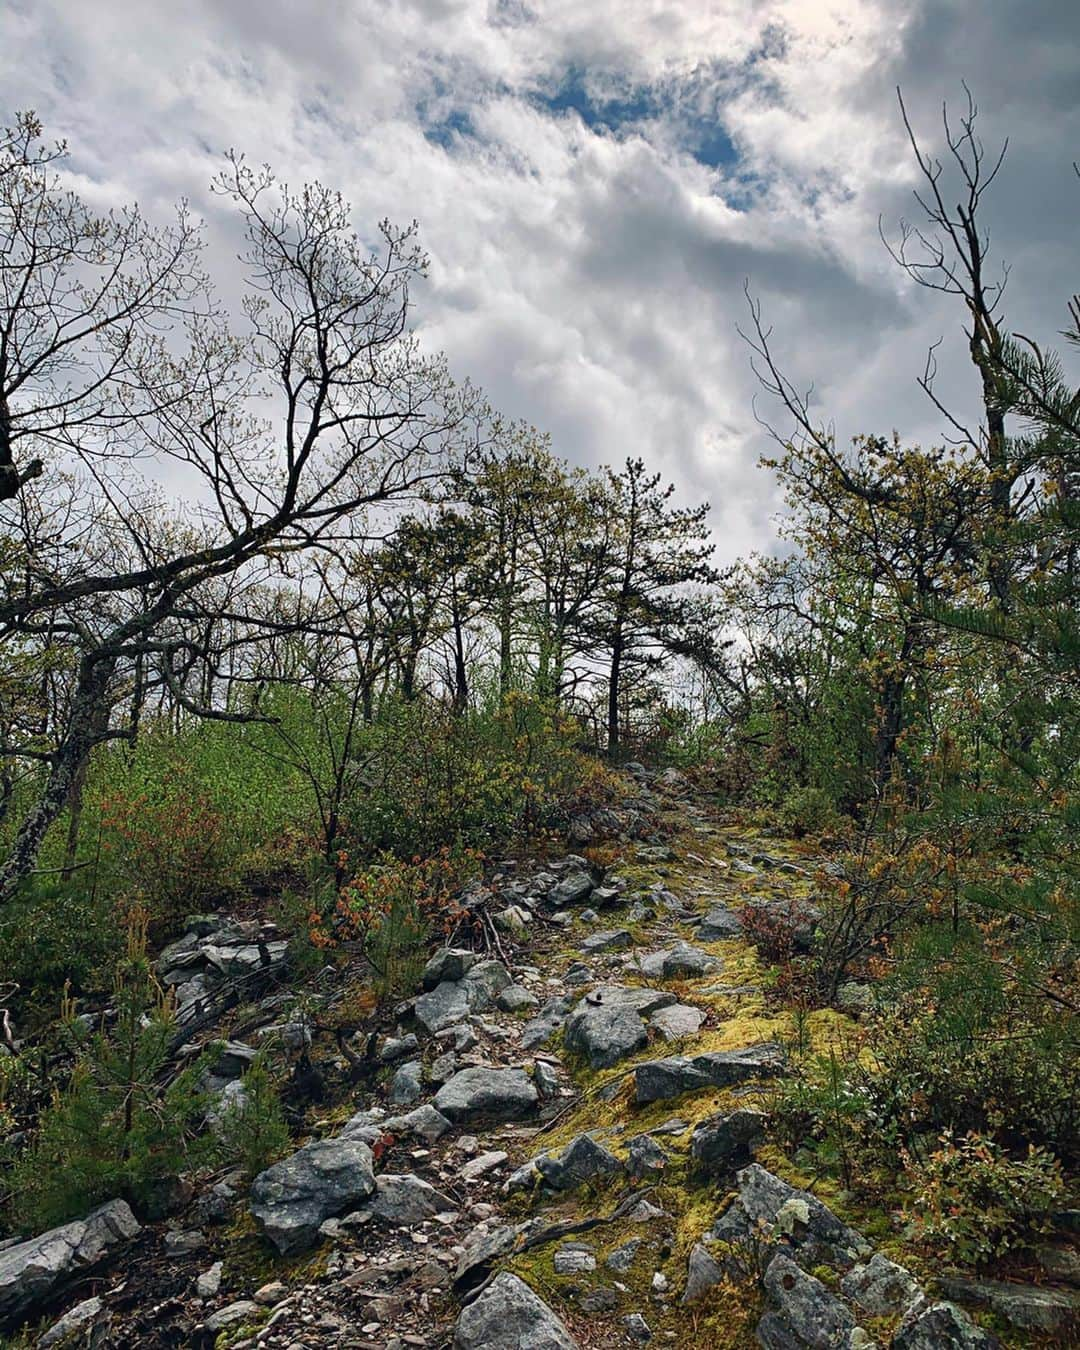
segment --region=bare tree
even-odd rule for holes
[[[65,805],[80,766],[97,742],[131,734],[131,726],[101,717],[103,709],[139,666],[191,715],[231,719],[252,714],[202,702],[184,676],[208,657],[223,577],[270,583],[288,558],[311,551],[333,556],[354,539],[379,530],[386,505],[424,492],[479,437],[478,401],[472,389],[453,385],[442,359],[423,356],[408,328],[410,286],[425,270],[413,226],[401,231],[384,222],[374,252],[360,244],[341,196],[315,184],[295,192],[233,155],[214,188],[239,211],[246,227],[246,330],[231,332],[201,271],[199,236],[184,216],[168,231],[153,229],[134,211],[98,220],[56,182],[53,151],[34,157],[32,120],[16,126],[0,180],[0,314],[3,447],[14,488],[0,512],[0,640],[11,652],[48,642],[64,644],[73,670],[65,714],[43,734],[0,746],[3,759],[35,758],[45,766],[41,794],[24,818],[0,877],[0,899],[7,898],[32,867],[47,829]],[[165,506],[164,482],[187,498],[182,509]],[[32,458],[15,468],[20,440]]]

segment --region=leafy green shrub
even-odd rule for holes
[[[486,849],[517,834],[542,828],[558,817],[560,805],[580,784],[583,760],[575,748],[577,726],[531,695],[513,692],[497,703],[455,715],[451,709],[425,700],[387,704],[363,736],[364,775],[344,809],[350,852],[391,852],[402,858],[427,855],[441,845],[456,843]]]
[[[87,875],[80,871],[69,884],[35,879],[0,911],[0,970],[4,982],[19,986],[10,1003],[18,1010],[41,1009],[46,1003],[55,1009],[56,993],[68,984],[76,994],[107,986],[110,973],[123,947],[123,935],[114,904],[98,890],[86,890]]]
[[[808,836],[841,835],[851,823],[840,812],[831,793],[821,787],[801,786],[793,789],[786,794],[777,813],[778,824],[786,832],[797,838]]]
[[[344,943],[359,945],[374,971],[376,996],[382,999],[398,997],[416,987],[434,932],[448,933],[463,912],[452,897],[477,873],[479,858],[472,850],[443,848],[435,856],[405,863],[387,853],[352,877],[338,893],[332,913],[311,914],[311,940],[317,948]]]
[[[946,1256],[965,1264],[985,1264],[1010,1252],[1029,1248],[1051,1229],[1050,1212],[1063,1203],[1067,1190],[1059,1162],[1049,1151],[1031,1146],[1024,1157],[1013,1158],[991,1139],[970,1132],[957,1144],[950,1135],[943,1136],[940,1147],[924,1161],[906,1159],[914,1188],[906,1209],[913,1235]]]

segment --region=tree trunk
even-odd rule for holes
[[[0,870],[0,904],[7,902],[33,869],[46,834],[69,800],[76,777],[94,744],[102,738],[100,729],[109,680],[115,665],[115,659],[89,653],[82,658],[65,734],[53,755],[47,781],[40,797],[23,820],[7,860]]]
[[[621,671],[624,644],[622,627],[619,623],[614,632],[612,642],[612,654],[609,678],[607,710],[608,756],[613,762],[619,754],[620,730],[619,703]]]

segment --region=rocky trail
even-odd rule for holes
[[[213,1087],[222,1103],[244,1092],[244,1072],[258,1045],[271,1036],[295,1061],[297,1151],[247,1184],[235,1173],[173,1199],[168,1218],[140,1225],[119,1200],[61,1231],[0,1249],[0,1318],[37,1321],[41,1330],[18,1345],[374,1350],[549,1350],[635,1345],[809,1347],[983,1348],[997,1343],[965,1313],[878,1250],[889,1224],[867,1236],[848,1223],[838,1200],[810,1193],[765,1141],[770,1087],[784,1072],[795,1019],[763,996],[766,969],[744,938],[741,906],[777,907],[796,921],[798,942],[812,940],[814,875],[820,863],[775,840],[753,839],[719,818],[672,773],[647,786],[640,773],[622,815],[605,827],[628,834],[601,867],[587,848],[606,823],[574,822],[581,853],[503,864],[487,880],[494,942],[487,952],[450,946],[433,954],[418,989],[376,1036],[365,1029],[346,1042],[323,1029],[338,992],[317,976],[302,990],[289,986],[285,942],[257,922],[206,917],[159,958],[160,977],[176,989],[181,1042],[229,1036]],[[844,1029],[845,1013],[823,1009],[801,1019],[797,1034],[823,1047]],[[1028,1327],[1050,1326],[1072,1295],[1029,1290]],[[255,974],[265,992],[254,1005],[243,983]],[[748,1273],[763,1274],[764,1296],[749,1291]]]

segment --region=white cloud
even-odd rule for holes
[[[32,105],[73,147],[72,172],[99,205],[135,199],[156,213],[184,194],[209,220],[213,263],[231,297],[237,284],[232,227],[206,189],[221,151],[233,145],[295,182],[317,176],[350,196],[362,231],[382,217],[417,219],[433,265],[417,311],[425,340],[445,348],[455,369],[483,384],[498,407],[552,432],[558,451],[589,465],[640,453],[678,482],[687,498],[710,497],[722,555],[768,544],[772,486],[754,466],[764,442],[750,407],[755,385],[734,326],[744,318],[743,278],[760,293],[793,376],[815,384],[843,434],[899,426],[914,439],[934,439],[940,423],[913,386],[926,342],[957,331],[962,315],[910,290],[877,241],[877,219],[908,211],[913,174],[896,113],[893,85],[902,81],[929,137],[938,105],[968,73],[985,100],[987,141],[1008,129],[1018,149],[992,205],[1001,250],[1017,264],[1015,314],[1042,333],[1061,326],[1046,310],[1072,286],[1068,162],[1080,149],[1079,42],[1069,0],[989,0],[975,12],[960,0],[596,0],[402,0],[329,0],[303,8],[284,0],[149,6],[119,0],[76,6],[62,0],[11,0],[0,12],[0,75],[9,111]],[[941,377],[964,399],[974,390],[958,342],[947,352]],[[737,155],[695,157],[713,115]],[[616,134],[551,101],[562,90],[563,102],[624,123]]]

